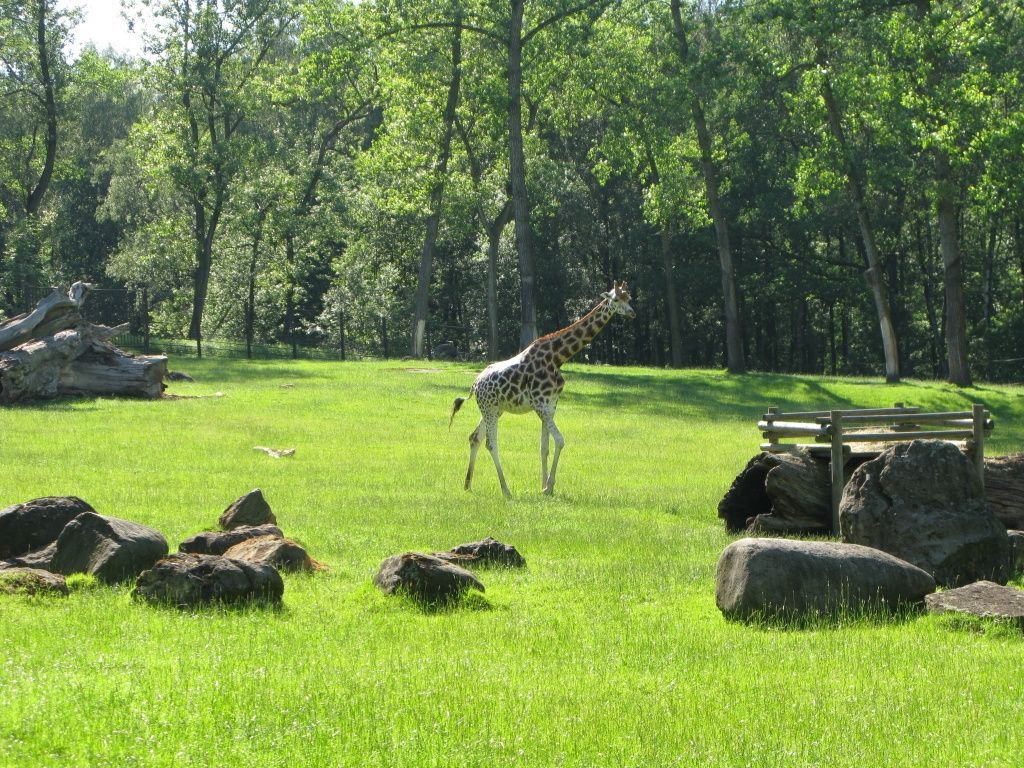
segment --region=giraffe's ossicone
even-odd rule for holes
[[[565,328],[537,339],[515,357],[488,366],[474,381],[469,397],[476,397],[482,418],[470,436],[470,457],[465,483],[466,490],[470,489],[477,455],[481,442],[486,438],[487,447],[492,456],[503,493],[507,497],[511,496],[503,474],[498,454],[497,431],[498,419],[503,412],[520,413],[534,411],[541,419],[541,476],[543,493],[553,493],[559,457],[565,442],[553,419],[558,398],[564,387],[564,380],[560,372],[561,366],[589,344],[616,313],[635,318],[626,284],[622,282],[614,285],[584,317]],[[452,420],[467,398],[455,399],[451,415]],[[555,449],[548,471],[549,442],[553,437]]]

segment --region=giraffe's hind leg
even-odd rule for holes
[[[507,498],[511,498],[511,493],[505,480],[499,458],[497,438],[497,427],[498,413],[490,414],[485,415],[484,421],[486,425],[487,447],[490,452],[495,465],[496,470],[503,494]]]
[[[543,492],[549,495],[553,494],[558,463],[561,451],[566,442],[554,422],[554,410],[549,408],[538,411],[546,432],[554,439],[555,447],[551,464],[550,473],[546,472],[547,459],[546,450],[546,441],[542,440],[542,464],[545,474]]]
[[[469,463],[464,485],[465,490],[470,490],[474,471],[475,462],[480,446],[485,434],[485,421],[482,417],[477,426],[470,435],[469,439],[470,447],[470,454]]]

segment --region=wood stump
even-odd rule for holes
[[[112,328],[83,321],[80,311],[90,286],[77,281],[65,295],[57,288],[33,310],[0,323],[0,405],[71,394],[137,396],[151,398],[159,397],[164,387],[163,380],[167,372],[167,356],[137,356],[126,353],[110,344],[110,340],[129,329],[126,324]]]

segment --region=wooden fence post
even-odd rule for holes
[[[983,405],[979,404],[972,404],[973,431],[973,443],[972,454],[982,488],[982,492],[984,492],[984,472],[985,468],[984,457],[985,427],[985,410]]]
[[[774,417],[778,412],[778,406],[770,406],[767,410],[767,416],[766,420],[771,427],[774,421]],[[779,441],[778,437],[771,433],[769,433],[768,442],[773,445],[777,445]]]
[[[836,409],[829,413],[831,426],[831,505],[833,529],[834,535],[841,535],[839,516],[839,509],[845,480],[844,465],[842,413]]]

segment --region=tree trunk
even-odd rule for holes
[[[27,196],[25,203],[26,215],[33,216],[37,214],[51,179],[56,157],[58,138],[54,79],[50,69],[48,42],[46,36],[46,22],[47,0],[37,0],[36,7],[37,21],[36,40],[41,79],[44,90],[43,101],[46,114],[46,132],[44,164],[37,183]]]
[[[822,82],[822,94],[827,110],[830,129],[840,148],[844,161],[847,186],[854,203],[868,268],[865,275],[873,295],[882,339],[886,381],[891,383],[899,381],[900,376],[897,340],[892,320],[892,315],[873,230],[865,200],[864,187],[859,170],[854,160],[843,129],[840,112],[828,76]],[[826,64],[823,54],[819,53],[819,62],[824,68]]]
[[[671,246],[672,233],[667,225],[660,228],[660,243],[663,268],[665,272],[665,297],[670,338],[671,367],[676,368],[682,367],[682,337],[680,315],[673,272],[674,261],[672,257]]]
[[[429,294],[434,247],[440,222],[444,188],[450,154],[452,135],[460,89],[461,67],[461,43],[462,33],[461,18],[456,17],[452,47],[452,70],[443,118],[443,129],[430,197],[430,210],[421,254],[415,303],[412,334],[411,355],[416,358],[422,358],[429,305]]]
[[[498,328],[497,278],[498,270],[498,256],[502,234],[513,215],[513,203],[510,197],[505,203],[495,220],[487,226],[488,244],[488,266],[486,292],[488,319],[488,359],[493,360],[498,359],[499,353]]]
[[[508,58],[509,138],[510,182],[514,211],[516,244],[520,275],[521,326],[519,347],[524,348],[536,338],[535,280],[533,264],[529,241],[529,212],[525,178],[525,158],[522,127],[522,45],[523,19],[525,0],[512,0],[512,11],[509,34]]]
[[[713,159],[713,143],[708,129],[703,105],[695,83],[691,81],[689,85],[691,110],[701,155],[701,167],[704,180],[708,211],[714,225],[719,258],[724,304],[727,367],[731,373],[742,373],[746,368],[743,350],[734,269],[730,245],[728,225],[720,202],[718,172]],[[682,19],[680,0],[671,0],[671,11],[679,58],[684,69],[690,65],[688,43]]]
[[[933,289],[931,271],[928,266],[930,255],[930,247],[922,238],[920,221],[915,228],[917,245],[916,252],[918,265],[921,275],[924,300],[929,327],[929,354],[932,365],[932,376],[938,379],[940,366],[938,351],[941,334]]]
[[[936,205],[944,270],[943,275],[946,316],[945,336],[949,373],[948,380],[955,385],[971,386],[971,377],[969,367],[965,312],[963,298],[963,271],[958,238],[953,184],[950,175],[950,163],[948,153],[941,149],[935,151],[935,162],[937,189]]]

